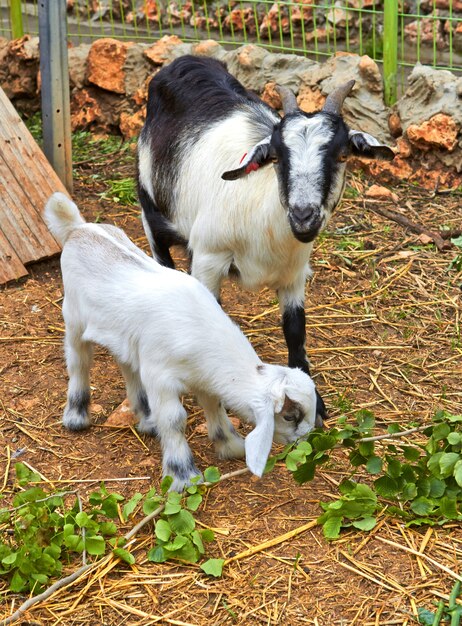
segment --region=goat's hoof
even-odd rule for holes
[[[137,431],[142,434],[145,434],[154,438],[158,437],[158,432],[155,425],[151,422],[142,417],[136,426]]]
[[[83,415],[77,411],[71,409],[65,411],[63,418],[63,424],[65,428],[71,431],[81,431],[89,428],[91,423],[88,414]]]

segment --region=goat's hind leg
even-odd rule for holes
[[[139,372],[135,371],[130,365],[118,361],[119,367],[124,377],[128,401],[132,410],[135,414],[139,421],[137,427],[139,431],[153,436],[157,436],[157,432],[150,419],[151,413],[147,395],[142,383]]]
[[[244,439],[237,433],[229,419],[223,406],[218,398],[205,394],[198,394],[197,399],[199,403],[203,408],[207,423],[209,439],[214,443],[216,451],[220,459],[241,458],[245,458],[245,446]]]
[[[89,406],[90,402],[90,385],[89,378],[93,355],[93,343],[82,340],[81,333],[67,326],[65,338],[65,349],[66,361],[69,378],[67,402],[63,416],[63,425],[70,430],[82,430],[90,426]]]

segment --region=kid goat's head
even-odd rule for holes
[[[224,173],[221,177],[226,180],[234,180],[245,176],[265,165],[273,162],[278,178],[280,201],[287,211],[289,223],[295,238],[304,243],[312,241],[327,223],[333,210],[342,196],[345,180],[346,161],[350,155],[391,160],[395,155],[390,148],[381,144],[369,134],[349,129],[340,114],[343,103],[356,82],[352,80],[338,88],[327,97],[324,107],[320,112],[310,114],[299,110],[294,93],[284,87],[278,88],[283,104],[284,118],[274,126],[272,133],[250,149],[238,168]]]

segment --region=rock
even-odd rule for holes
[[[246,33],[252,35],[256,33],[256,24],[252,7],[245,8],[234,8],[226,17],[223,22],[223,26],[228,29],[234,31],[242,31],[245,29]]]
[[[356,81],[353,90],[345,100],[342,110],[345,120],[351,128],[357,129],[369,133],[381,141],[388,144],[392,142],[388,129],[388,109],[384,106],[381,74],[374,61],[368,57],[349,54],[338,54],[321,64],[313,64],[301,74],[302,83],[307,87],[318,90],[325,96],[329,94],[337,87],[352,79]],[[299,89],[302,91],[302,84]]]
[[[321,28],[317,28],[312,30],[305,34],[305,40],[308,45],[310,45],[314,42],[319,43],[326,43],[328,39],[328,34],[331,29]]]
[[[266,84],[263,91],[261,95],[261,99],[267,104],[273,108],[278,110],[282,109],[282,105],[281,98],[276,88],[276,83],[273,81]]]
[[[445,150],[452,152],[456,146],[459,126],[452,117],[444,114],[436,114],[428,120],[419,125],[415,124],[409,125],[406,130],[406,136],[411,144],[422,150],[427,151],[434,148]]]
[[[356,157],[350,160],[349,167],[361,169],[374,177],[381,182],[393,184],[404,179],[410,179],[414,172],[413,167],[405,160],[398,156],[392,161],[388,161],[370,160]]]
[[[127,399],[125,399],[109,416],[105,422],[103,427],[120,428],[129,428],[136,424],[137,420],[129,404]]]
[[[88,78],[89,82],[108,91],[121,94],[125,94],[125,76],[124,67],[129,48],[135,44],[128,42],[128,43],[109,38],[103,38],[95,41],[91,46],[88,58]]]
[[[290,21],[287,14],[287,9],[284,5],[284,3],[274,3],[264,16],[259,28],[260,37],[269,37],[269,33],[275,34],[281,31],[284,35],[290,33]]]
[[[334,7],[330,9],[327,13],[326,19],[330,24],[335,25],[336,28],[346,28],[347,24],[350,24],[353,18],[352,12],[349,11],[347,12],[340,3],[336,2]]]
[[[91,45],[89,44],[81,44],[78,46],[69,48],[68,53],[68,61],[69,71],[70,87],[80,89],[87,85],[88,85],[88,58]]]
[[[423,18],[406,25],[404,29],[406,38],[411,45],[416,45],[419,40],[421,44],[433,44],[434,39],[436,42],[436,47],[441,50],[445,48],[446,44],[444,35],[443,26],[441,22],[432,18]]]
[[[144,55],[155,65],[161,65],[172,60],[177,57],[190,52],[192,46],[184,44],[180,38],[174,35],[170,36],[166,35],[158,41],[148,48],[144,50]]]
[[[397,138],[396,146],[396,150],[398,155],[402,158],[409,158],[412,154],[412,148],[409,142],[406,138],[402,137]]]
[[[144,109],[138,111],[135,113],[121,112],[120,117],[119,127],[124,139],[131,139],[139,136],[142,127],[145,121],[145,114]]]
[[[144,54],[144,52],[147,46],[138,44],[134,44],[128,48],[123,70],[124,74],[124,93],[129,96],[133,96],[145,83],[147,79],[152,73],[152,67]]]
[[[378,199],[389,200],[395,203],[399,203],[399,197],[394,193],[387,188],[379,185],[374,184],[365,192],[365,196],[371,198]]]
[[[30,99],[35,98],[38,94],[39,55],[38,38],[27,35],[17,40],[9,41],[2,39],[0,45],[0,85],[4,90],[9,99],[13,100],[22,99]]]
[[[191,53],[197,56],[205,56],[217,58],[222,58],[226,53],[223,47],[215,41],[208,39],[192,45]]]
[[[72,130],[90,129],[98,132],[107,133],[112,131],[119,126],[120,112],[120,98],[117,94],[101,90],[95,87],[90,87],[79,90],[75,90],[71,95],[71,124]]]
[[[302,85],[299,91],[297,99],[298,104],[301,109],[307,113],[311,113],[319,111],[323,108],[326,98],[319,89],[313,87],[309,87],[306,85]]]
[[[390,132],[393,137],[399,137],[402,133],[402,127],[401,120],[399,115],[396,111],[392,111],[389,116],[388,121],[388,125]]]

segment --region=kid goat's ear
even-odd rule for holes
[[[274,428],[274,416],[272,411],[268,411],[263,415],[257,416],[257,425],[247,436],[245,440],[246,464],[252,473],[260,477],[262,476],[271,450],[273,440]]]

